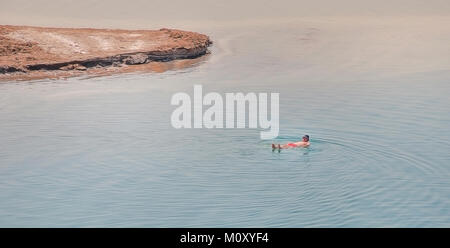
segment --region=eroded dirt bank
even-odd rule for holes
[[[130,30],[53,28],[18,26],[0,26],[0,80],[23,80],[39,78],[67,77],[85,74],[107,74],[133,71],[133,69],[140,70],[151,70],[156,66],[157,68],[174,66],[166,66],[160,63],[182,59],[192,59],[197,58],[208,53],[207,47],[212,43],[208,36],[198,33],[171,29],[149,30]]]

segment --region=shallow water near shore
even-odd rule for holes
[[[136,73],[99,77],[0,83],[0,227],[325,227],[450,227],[450,97],[450,29],[450,22],[445,18],[379,20],[325,19],[308,19],[278,22],[207,26],[194,30],[210,35],[214,42],[210,55],[193,66],[161,73]],[[170,116],[176,107],[169,104],[173,93],[185,92],[193,96],[193,84],[202,84],[204,93],[251,92],[280,92],[280,136],[272,141],[261,141],[257,129],[173,129],[170,123]],[[271,152],[271,144],[297,141],[304,133],[311,136],[311,147]]]

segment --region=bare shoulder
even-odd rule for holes
[[[294,143],[298,146],[306,147],[310,145],[310,142],[299,141],[299,142]]]

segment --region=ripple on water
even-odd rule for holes
[[[366,139],[350,133],[342,137],[327,136],[311,139],[311,146],[307,148],[297,148],[283,150],[279,153],[275,151],[274,155],[286,162],[293,161],[302,161],[304,165],[302,186],[303,192],[297,200],[298,204],[293,210],[293,214],[304,213],[314,208],[319,212],[328,213],[328,216],[319,216],[306,220],[303,224],[311,226],[320,226],[321,220],[326,217],[343,226],[362,225],[366,216],[360,213],[373,214],[381,226],[398,218],[399,220],[407,216],[415,216],[410,210],[428,205],[445,212],[447,201],[433,191],[434,185],[427,184],[427,178],[442,177],[439,171],[429,162],[423,159],[419,155],[386,145],[382,139]],[[299,139],[295,136],[280,136],[273,143],[285,143]],[[411,221],[411,226],[418,226],[423,225],[423,221]],[[272,142],[261,142],[266,150]],[[412,193],[412,188],[421,187],[417,185],[426,187]],[[311,204],[300,204],[300,202],[307,202]],[[298,160],[301,156],[303,160]]]

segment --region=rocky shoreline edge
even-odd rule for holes
[[[111,73],[134,70],[129,68],[125,69],[123,67],[152,63],[197,58],[209,53],[208,48],[212,43],[208,36],[193,32],[165,28],[158,30],[125,30],[91,29],[53,28],[27,27],[23,26],[0,26],[0,80],[15,80],[52,77],[69,77],[91,72],[95,74],[101,74],[101,71]]]

